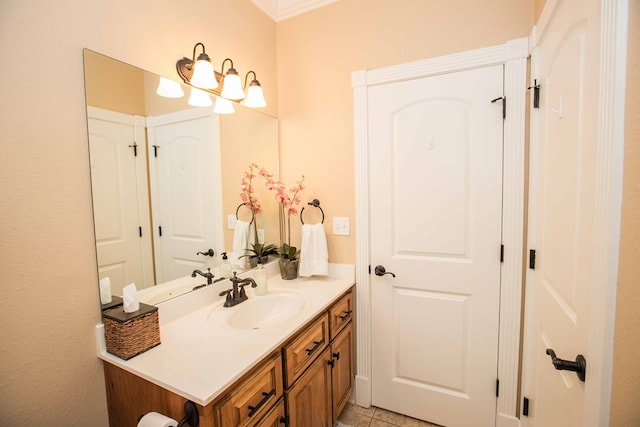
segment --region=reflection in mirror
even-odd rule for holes
[[[250,210],[240,206],[240,183],[250,164],[256,163],[278,176],[278,129],[277,119],[235,103],[233,114],[215,114],[215,106],[194,108],[188,104],[190,87],[169,81],[171,89],[182,88],[175,99],[157,95],[161,77],[89,50],[84,50],[84,59],[92,189],[99,279],[109,278],[112,294],[120,296],[124,286],[134,282],[138,290],[151,288],[155,285],[183,281],[185,290],[190,290],[204,278],[191,278],[192,271],[211,269],[218,279],[222,252],[231,252],[234,238],[233,219],[250,220]],[[277,204],[268,202],[274,197],[261,185],[256,185],[256,191],[264,209],[256,218],[257,228],[267,243],[276,243],[278,234]],[[186,291],[161,291],[158,285],[152,291],[156,296],[149,303],[156,303]],[[234,265],[234,271],[244,266]]]

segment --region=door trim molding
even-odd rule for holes
[[[500,64],[504,65],[504,95],[510,100],[507,104],[507,117],[504,124],[503,225],[504,261],[501,266],[500,321],[498,360],[498,374],[500,381],[500,396],[497,402],[497,426],[517,425],[517,410],[520,358],[520,343],[522,286],[524,210],[526,81],[529,38],[523,38],[509,41],[502,45],[372,70],[360,70],[352,73],[352,85],[354,97],[355,181],[355,216],[359,231],[356,235],[357,341],[357,367],[355,400],[359,406],[371,407],[371,328],[372,322],[369,266],[371,262],[369,255],[369,227],[368,130],[367,115],[368,87],[403,80],[428,77],[446,73]]]
[[[600,0],[600,71],[598,101],[598,126],[595,194],[594,247],[592,274],[593,282],[590,298],[589,338],[586,351],[588,365],[583,419],[586,427],[609,425],[613,358],[613,345],[618,272],[623,179],[625,95],[628,13],[628,0]],[[536,47],[561,0],[551,0],[546,3],[538,23],[532,30],[530,37],[530,48],[533,53],[532,69],[536,66],[535,55]],[[531,137],[532,153],[539,137],[536,131],[539,118],[536,110],[531,111]],[[523,367],[523,389],[525,393],[532,379],[527,376],[527,367],[532,361],[525,357]],[[525,356],[533,333],[525,329]],[[535,231],[530,224],[528,232],[531,239]],[[538,160],[532,155],[530,161],[533,165]],[[531,199],[529,205],[531,212],[535,200]],[[534,280],[528,273],[527,282]],[[528,306],[526,312],[532,312]]]

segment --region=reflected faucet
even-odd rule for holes
[[[211,274],[210,268],[208,268],[206,273],[201,272],[203,271],[197,270],[197,269],[192,272],[191,277],[196,277],[196,275],[201,275],[201,276],[206,278],[207,280],[207,285],[212,285],[214,276],[212,272]]]
[[[248,299],[245,291],[244,286],[249,285],[253,288],[257,288],[257,285],[253,278],[248,277],[243,279],[238,278],[235,271],[230,279],[232,283],[232,288],[224,291],[218,295],[222,296],[226,295],[226,299],[223,307],[231,307],[236,305]]]

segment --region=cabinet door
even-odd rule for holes
[[[331,372],[331,366],[327,363],[331,360],[330,349],[326,348],[325,350],[307,370],[295,383],[286,394],[288,411],[290,422],[290,426],[319,427],[332,427]]]
[[[285,409],[284,400],[281,400],[279,404],[264,417],[260,422],[255,425],[255,427],[283,427],[285,424]]]
[[[351,395],[353,387],[354,376],[353,337],[353,323],[349,323],[336,338],[331,345],[331,356],[333,361],[332,374],[333,420],[334,422],[343,410]]]

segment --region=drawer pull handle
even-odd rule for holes
[[[248,416],[251,417],[268,401],[271,396],[275,395],[276,391],[277,390],[273,389],[268,393],[266,392],[262,392],[263,398],[256,406],[248,406],[249,411]]]
[[[337,316],[343,321],[349,317],[352,312],[352,310],[346,310],[343,315]]]
[[[314,345],[312,348],[308,349],[306,349],[306,351],[309,357],[312,353],[313,353],[321,346],[324,344],[324,339],[320,341],[314,341]]]

